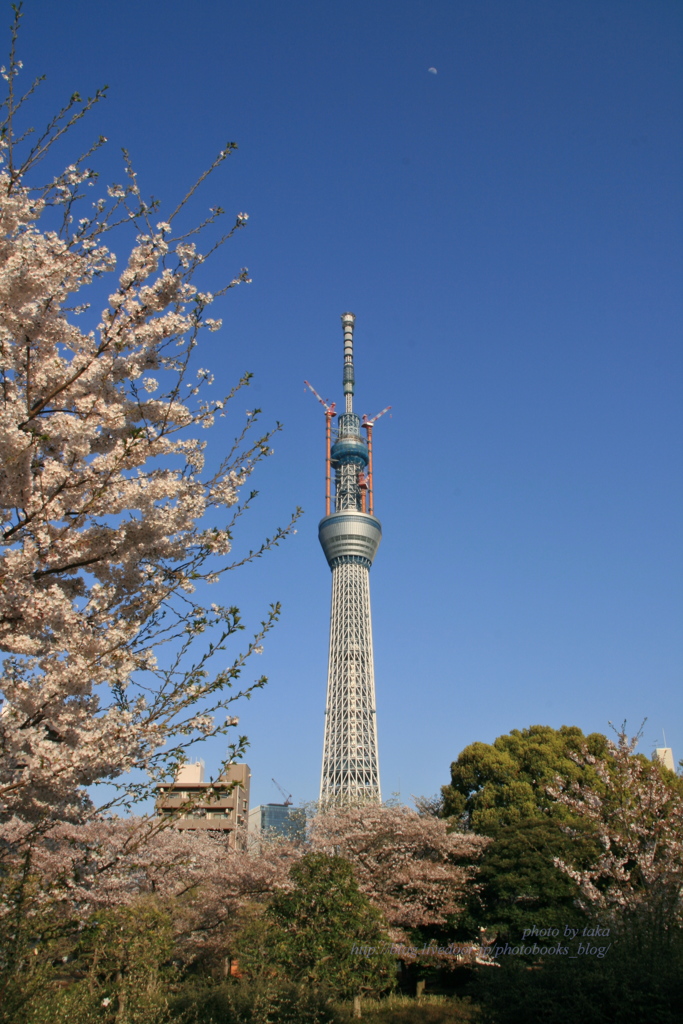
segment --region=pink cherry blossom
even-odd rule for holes
[[[179,838],[144,822],[124,826],[96,813],[94,783],[119,783],[122,806],[144,793],[144,785],[130,782],[128,772],[153,784],[170,775],[195,740],[230,732],[237,720],[224,709],[265,682],[264,678],[236,687],[247,662],[279,615],[275,604],[240,649],[232,647],[244,629],[237,607],[201,602],[204,580],[215,581],[274,546],[291,531],[292,522],[245,556],[231,553],[235,523],[250,504],[239,497],[257,464],[271,452],[272,430],[258,435],[257,416],[241,420],[221,462],[210,466],[198,435],[249,382],[250,373],[213,400],[211,371],[194,372],[194,350],[219,321],[206,321],[205,311],[222,293],[248,279],[246,269],[229,276],[223,289],[199,292],[192,276],[207,258],[197,247],[222,213],[216,206],[196,231],[173,237],[178,217],[197,186],[155,227],[130,164],[125,184],[110,186],[106,196],[86,205],[82,187],[98,180],[81,159],[44,184],[37,182],[38,162],[54,141],[96,103],[102,91],[81,105],[75,94],[32,150],[30,134],[21,135],[12,85],[20,64],[12,57],[5,74],[10,85],[0,139],[0,650],[3,654],[0,681],[0,913],[29,912],[25,880],[42,877],[45,887],[30,898],[39,905],[42,893],[69,892],[72,903],[100,898],[94,879],[108,873],[108,898],[136,883],[135,853],[144,836],[164,860],[163,843],[171,844],[177,863]],[[108,300],[99,313],[88,304],[88,287],[105,275],[113,276]],[[133,223],[138,236],[122,261],[110,248],[116,229],[128,232]],[[212,252],[244,225],[242,214],[222,239],[208,241]],[[236,148],[228,144],[199,182]],[[227,753],[238,755],[247,742],[239,736]]]

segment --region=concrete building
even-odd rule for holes
[[[157,787],[156,806],[157,814],[172,818],[174,827],[181,829],[233,832],[237,827],[246,827],[248,817],[251,773],[248,765],[241,763],[232,764],[214,783],[204,782],[204,763],[199,761],[181,767],[174,782],[170,784],[162,784]]]
[[[676,770],[673,756],[673,752],[672,748],[662,747],[664,748],[656,748],[653,753],[652,760],[657,760],[674,773]]]

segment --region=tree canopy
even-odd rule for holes
[[[292,889],[275,893],[262,919],[242,934],[238,948],[239,966],[251,975],[274,970],[282,976],[291,980],[325,986],[346,997],[362,991],[378,993],[393,987],[396,963],[389,951],[390,941],[382,915],[359,890],[351,863],[340,857],[310,852],[291,868]]]
[[[601,758],[608,754],[607,738],[596,732],[587,736],[577,726],[562,726],[558,731],[549,726],[534,725],[499,737],[491,744],[476,742],[466,747],[451,765],[451,783],[443,788],[443,816],[461,819],[478,833],[494,836],[500,828],[526,820],[548,817],[564,819],[570,816],[567,808],[551,796],[547,790],[559,776],[562,780],[600,785],[600,780],[592,765],[578,763],[571,757],[585,750],[593,756]]]
[[[442,787],[443,801],[442,814],[469,825],[475,832],[492,837],[494,841],[484,852],[479,865],[478,886],[470,890],[468,911],[461,923],[470,929],[478,924],[493,927],[501,934],[513,935],[525,927],[571,923],[580,913],[575,906],[578,884],[555,865],[555,861],[572,855],[577,866],[586,867],[599,852],[592,827],[548,791],[555,783],[605,786],[594,766],[580,757],[585,748],[597,761],[608,754],[608,740],[601,734],[584,735],[579,727],[562,726],[558,731],[548,726],[535,725],[497,738],[492,745],[478,742],[465,748],[451,766],[451,785]],[[563,827],[573,823],[574,835],[569,837]]]
[[[580,884],[582,901],[587,908],[594,907],[604,912],[645,909],[656,922],[655,930],[660,936],[674,927],[679,929],[683,923],[683,780],[658,763],[633,753],[639,737],[628,738],[622,730],[618,744],[609,743],[608,756],[602,760],[586,754],[584,761],[595,769],[600,785],[578,787],[565,782],[559,784],[553,795],[567,808],[578,823],[585,823],[599,838],[600,856],[581,871],[570,852],[562,865],[565,871]]]
[[[317,816],[312,823],[311,842],[315,850],[342,855],[351,863],[360,889],[383,914],[392,928],[395,938],[405,938],[402,929],[443,922],[462,908],[476,870],[473,866],[490,843],[486,838],[465,832],[450,830],[446,821],[427,815],[421,815],[405,807],[392,807],[369,804],[360,807],[330,810]]]

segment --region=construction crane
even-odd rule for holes
[[[363,485],[366,489],[367,497],[367,511],[370,515],[374,514],[373,482],[372,469],[372,430],[377,420],[386,413],[393,407],[388,406],[369,420],[366,414],[363,416],[362,425],[367,434],[368,454],[367,478],[364,478]]]
[[[276,780],[272,777],[272,782],[274,783],[285,799],[284,802],[284,806],[290,806],[292,803],[292,794],[287,795],[285,791]]]
[[[326,508],[326,516],[329,516],[331,512],[331,423],[332,419],[336,414],[336,403],[329,403],[322,398],[308,381],[304,381],[305,384],[323,406],[325,410],[326,424],[326,490],[325,494]]]

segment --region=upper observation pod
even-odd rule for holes
[[[346,413],[339,417],[338,424],[337,439],[331,449],[331,458],[333,465],[343,461],[354,460],[361,469],[368,465],[368,446],[361,434],[361,420],[355,413]]]

